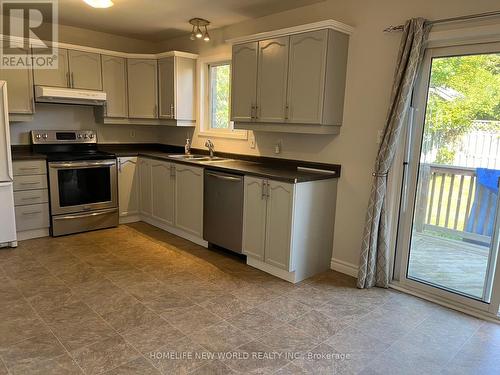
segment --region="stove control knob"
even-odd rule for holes
[[[89,137],[91,139],[95,138],[94,137],[94,134],[90,134]]]
[[[82,134],[78,134],[77,137],[79,139],[83,138],[82,137]]]
[[[88,134],[85,134],[84,137],[86,139],[88,139]]]
[[[47,135],[46,133],[42,135],[42,137],[45,141],[48,137],[48,133]]]
[[[39,140],[40,138],[41,140],[41,135],[40,134],[36,134],[35,137],[35,139]]]

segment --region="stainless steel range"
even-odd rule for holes
[[[119,218],[117,199],[117,161],[115,155],[97,150],[97,141],[95,132],[91,130],[65,131],[56,131],[34,130],[31,134],[33,152],[47,154],[51,213],[51,232],[53,236],[57,236],[80,232],[117,226]]]

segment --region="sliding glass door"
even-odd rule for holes
[[[408,286],[462,304],[494,314],[498,313],[499,295],[499,238],[500,130],[500,44],[495,44],[478,45],[431,49],[427,51],[418,87],[415,92],[413,125],[408,135],[407,156],[397,251],[397,263],[395,277]]]

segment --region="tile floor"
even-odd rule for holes
[[[0,249],[0,374],[250,374],[498,374],[500,366],[500,326],[478,320],[394,291],[381,289],[359,290],[354,287],[354,280],[335,272],[328,272],[295,286],[249,267],[236,257],[203,248],[142,223],[112,229],[58,238],[48,238],[25,241],[15,250]]]

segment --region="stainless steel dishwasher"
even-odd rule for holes
[[[242,254],[243,207],[244,195],[244,183],[243,176],[234,174],[226,173],[208,169],[205,169],[204,178],[204,239],[210,243]]]

